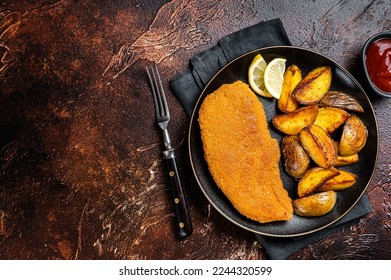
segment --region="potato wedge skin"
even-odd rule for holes
[[[311,105],[309,106],[305,106],[294,111],[290,113],[277,115],[273,117],[272,122],[275,127],[280,131],[288,135],[295,135],[299,133],[303,128],[311,124],[315,121],[318,111],[318,105]]]
[[[310,164],[310,159],[308,155],[305,151],[301,144],[298,135],[289,135],[282,138],[281,148],[283,156],[284,161],[284,165],[287,172],[289,174],[296,179],[300,179],[309,168]]]
[[[342,134],[341,139],[339,143],[339,147],[338,151],[340,156],[350,156],[355,154],[359,152],[365,145],[367,140],[368,134],[366,127],[362,121],[356,115],[352,114],[346,121],[344,125]]]
[[[306,172],[299,181],[297,189],[297,193],[299,197],[304,197],[312,193],[316,190],[322,185],[329,180],[339,174],[338,170],[334,168],[313,167]]]
[[[331,190],[336,191],[342,190],[350,187],[355,184],[357,176],[354,174],[344,170],[338,170],[339,174],[336,176],[330,179],[323,184],[318,188],[317,187],[316,192],[329,191]]]
[[[295,111],[299,106],[299,104],[293,95],[293,91],[300,82],[302,78],[301,70],[294,64],[289,66],[285,72],[281,95],[277,101],[277,105],[279,109],[283,112],[287,113]]]
[[[296,199],[292,201],[294,212],[297,215],[307,217],[315,217],[324,215],[332,211],[336,203],[337,197],[337,193],[333,191],[328,191],[326,192],[322,192],[301,198]]]
[[[325,130],[319,126],[314,124],[311,124],[300,131],[299,137],[302,145],[312,160],[321,167],[326,168],[332,167],[335,163],[337,158],[337,154],[334,142]]]
[[[325,96],[320,100],[319,104],[321,107],[326,106],[337,107],[345,110],[362,113],[364,112],[364,110],[360,103],[352,96],[344,92],[338,91],[330,91],[325,94]]]
[[[326,132],[331,133],[341,126],[346,120],[350,115],[349,113],[342,109],[334,107],[322,107],[320,108],[319,108],[317,117],[314,123],[314,124],[318,125],[323,128]]]
[[[330,67],[326,66],[322,66],[314,69],[308,73],[296,87],[293,94],[296,99],[300,104],[307,105],[318,103],[324,96],[328,92],[331,85],[332,76],[332,72]]]

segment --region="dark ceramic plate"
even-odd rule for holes
[[[197,182],[208,200],[223,216],[238,226],[255,233],[271,236],[282,237],[289,237],[305,235],[322,229],[336,222],[352,209],[364,193],[372,177],[376,164],[378,152],[378,131],[376,118],[371,104],[364,90],[348,71],[332,60],[318,53],[301,48],[285,47],[273,47],[256,50],[241,56],[231,62],[221,69],[211,80],[203,91],[192,114],[189,131],[189,153],[192,166]],[[315,67],[326,65],[331,67],[333,75],[332,84],[330,90],[337,90],[347,92],[356,98],[365,109],[365,113],[356,113],[368,128],[368,138],[365,148],[359,153],[360,161],[350,166],[340,168],[358,175],[358,180],[354,186],[339,192],[337,202],[332,212],[320,217],[305,218],[294,215],[290,221],[282,222],[275,222],[263,224],[250,220],[240,214],[218,188],[210,174],[204,157],[198,121],[199,108],[204,98],[225,83],[231,83],[238,80],[248,82],[247,75],[247,70],[252,60],[257,53],[261,54],[267,62],[276,57],[283,57],[287,59],[287,67],[292,64],[296,64],[301,69],[303,77]],[[258,97],[263,104],[272,137],[276,138],[280,142],[283,135],[276,130],[271,123],[271,119],[277,113],[276,100]],[[286,173],[280,160],[281,177],[285,187],[292,199],[297,198],[296,192],[297,182]]]

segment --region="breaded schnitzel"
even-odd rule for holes
[[[281,181],[278,163],[280,158],[280,150],[277,140],[271,137],[262,104],[251,90],[248,85],[240,81],[230,84],[225,84],[205,98],[199,112],[199,121],[205,158],[212,176],[217,185],[240,213],[248,218],[262,223],[292,219],[293,210],[291,200]]]

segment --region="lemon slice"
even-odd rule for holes
[[[248,69],[248,76],[249,84],[252,90],[258,94],[265,97],[274,97],[269,93],[268,93],[265,87],[264,79],[264,75],[267,64],[263,57],[259,54],[257,54],[254,58],[250,65]]]
[[[269,62],[269,63],[266,68],[264,74],[264,81],[266,90],[274,97],[277,99],[279,99],[281,95],[283,81],[284,79],[284,74],[286,66],[286,59],[282,58],[276,58]]]

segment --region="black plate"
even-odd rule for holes
[[[241,56],[231,62],[221,69],[211,80],[203,91],[197,103],[192,115],[189,132],[189,150],[192,167],[197,181],[201,189],[211,204],[226,218],[235,224],[247,230],[260,234],[279,237],[289,237],[305,235],[322,229],[334,223],[350,211],[365,192],[373,175],[378,153],[378,130],[376,118],[371,104],[364,90],[348,71],[332,60],[316,52],[301,48],[285,47],[273,47],[256,50]],[[359,154],[360,158],[359,162],[349,166],[340,168],[358,175],[357,183],[352,187],[339,192],[337,202],[332,212],[320,217],[305,218],[294,215],[290,221],[282,222],[275,222],[263,224],[248,219],[240,214],[232,205],[216,185],[210,174],[204,157],[198,121],[199,108],[204,98],[225,83],[230,83],[240,80],[248,83],[247,70],[252,60],[258,52],[269,62],[276,57],[283,57],[287,59],[287,67],[292,64],[296,64],[301,69],[303,77],[315,67],[326,65],[330,66],[333,72],[331,90],[338,90],[346,92],[355,97],[364,108],[365,113],[356,113],[368,128],[368,139],[365,147]],[[271,123],[272,117],[278,113],[275,99],[258,97],[263,104],[272,137],[280,142],[283,135],[276,130]],[[280,160],[281,177],[285,187],[292,199],[296,198],[297,182],[286,173]]]

